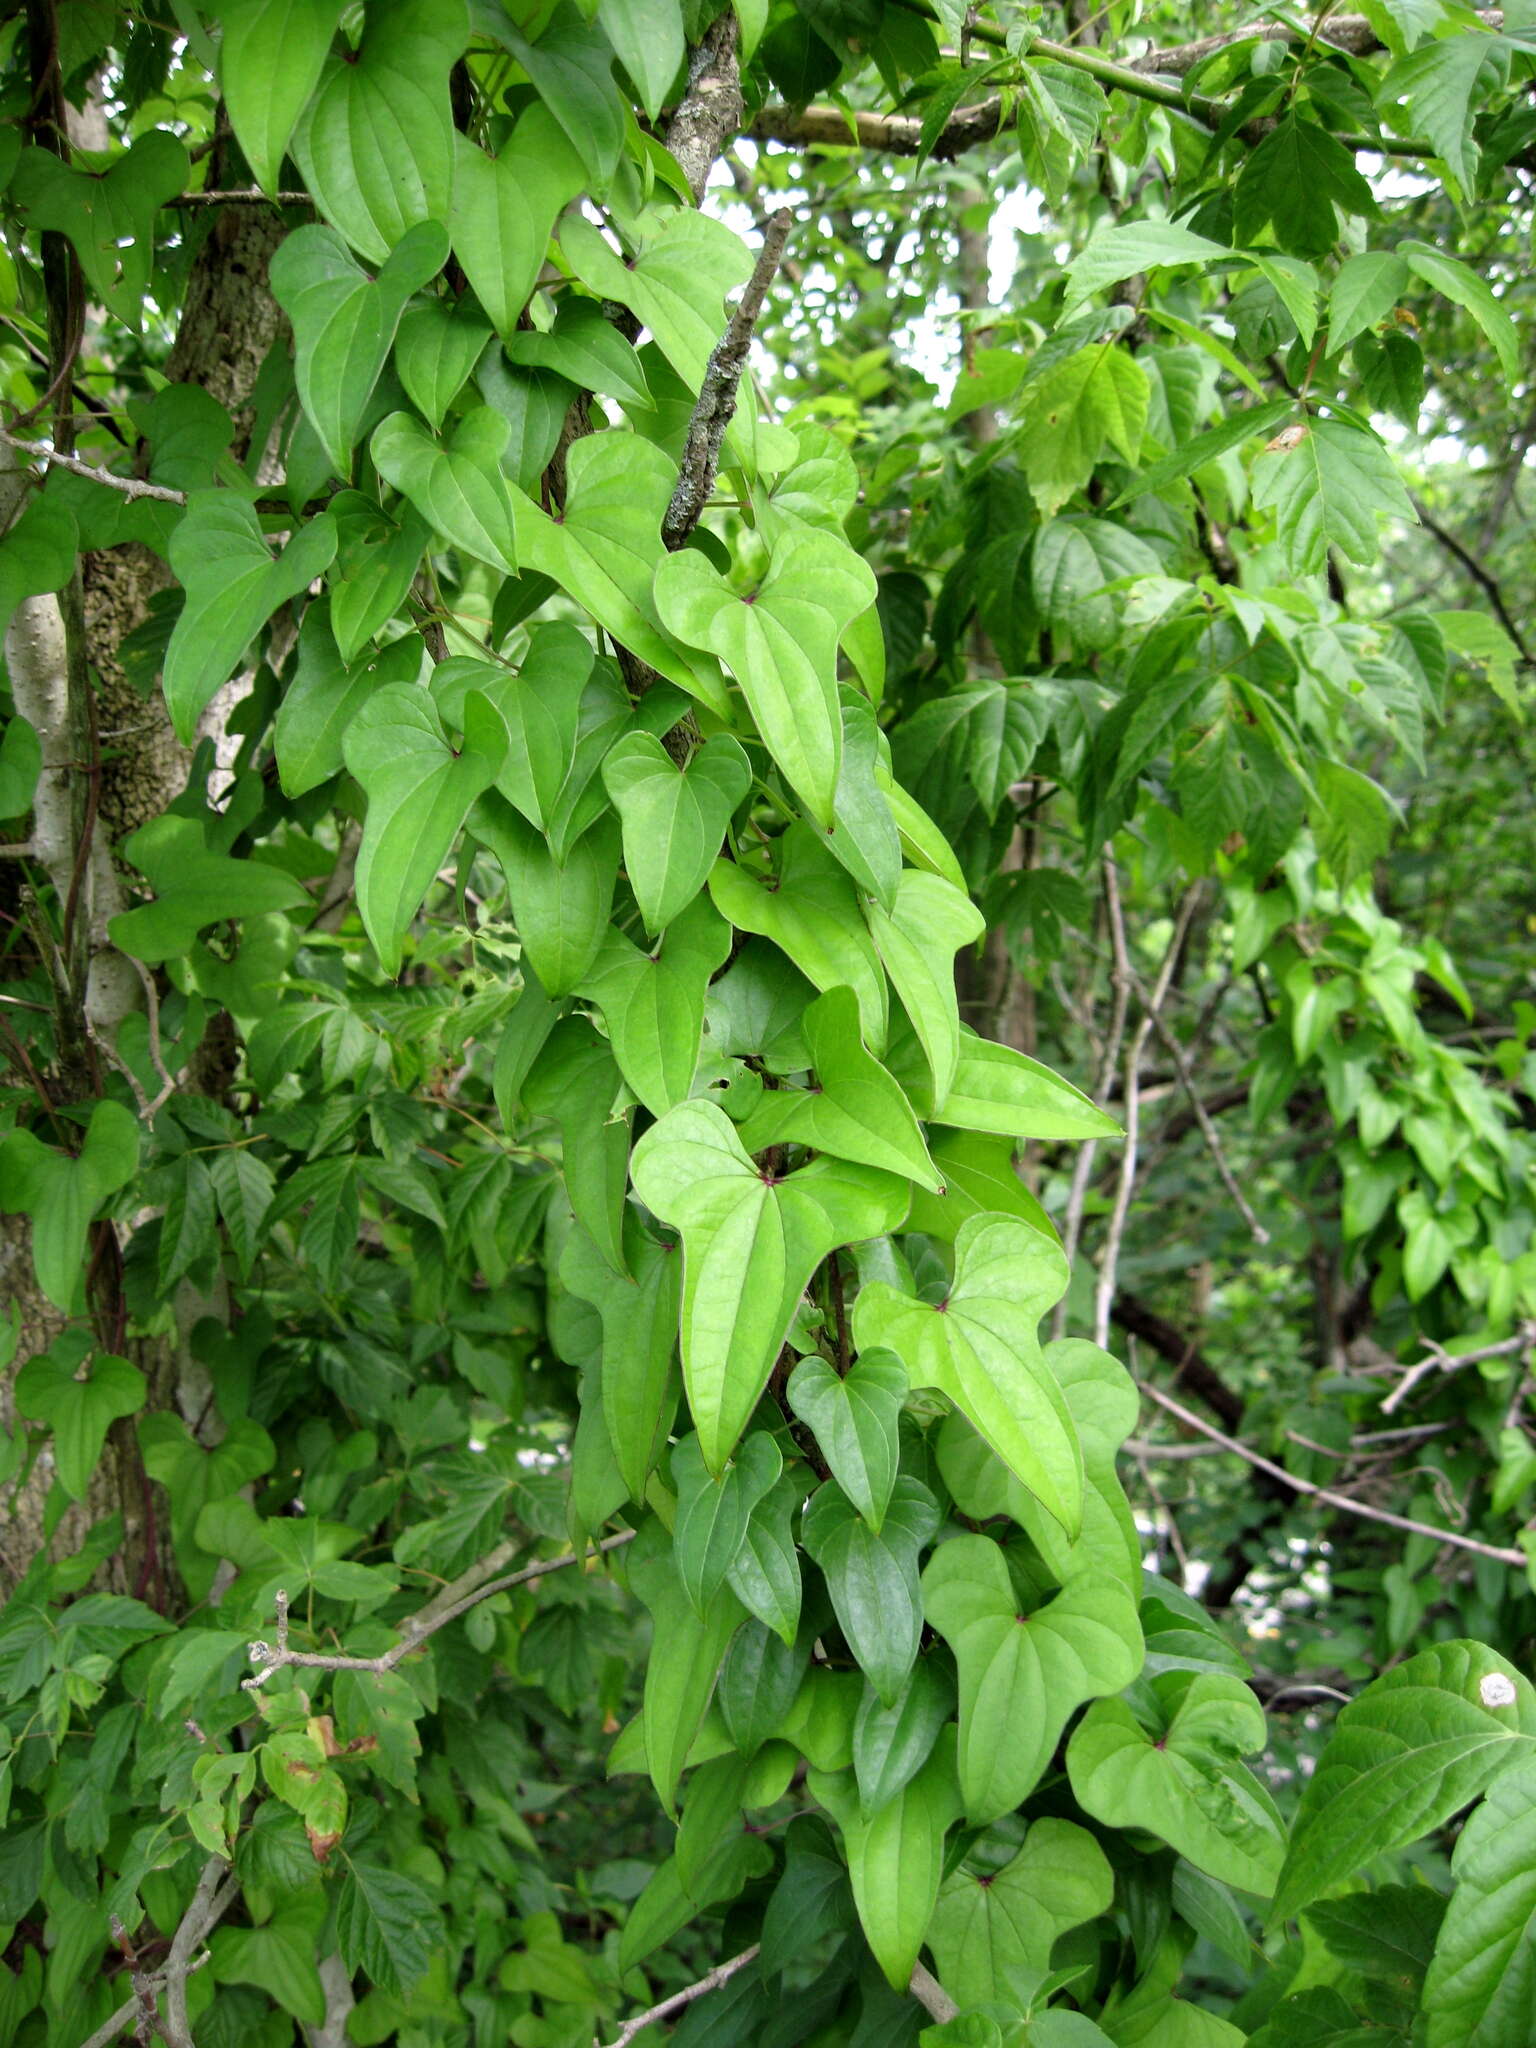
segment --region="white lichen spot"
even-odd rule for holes
[[[1479,1691],[1482,1704],[1489,1710],[1514,1706],[1517,1697],[1515,1685],[1508,1677],[1501,1673],[1494,1672],[1486,1675],[1480,1681]]]

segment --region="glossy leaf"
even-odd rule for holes
[[[706,897],[700,897],[669,926],[656,950],[644,952],[612,926],[580,988],[600,1005],[622,1072],[640,1100],[658,1117],[689,1097],[699,1059],[706,991],[710,978],[729,956],[731,933]]]
[[[934,1386],[947,1395],[1071,1537],[1081,1530],[1083,1510],[1083,1458],[1066,1400],[1040,1348],[1037,1320],[1066,1289],[1066,1262],[1059,1249],[1014,1219],[982,1215],[963,1223],[955,1241],[955,1278],[948,1299],[935,1307],[916,1300],[883,1281],[863,1288],[854,1311],[858,1347],[887,1347],[903,1360],[914,1387]]]
[[[476,559],[511,574],[517,569],[516,518],[511,490],[501,472],[500,458],[507,441],[507,423],[489,407],[477,408],[462,418],[447,443],[438,442],[420,423],[404,413],[391,414],[374,432],[370,450],[378,469],[449,542]]]
[[[792,1411],[812,1430],[829,1468],[861,1519],[878,1536],[896,1479],[899,1461],[899,1416],[909,1387],[905,1369],[894,1356],[868,1351],[841,1377],[816,1353],[805,1358],[795,1367],[784,1392]]]
[[[940,1516],[932,1495],[919,1482],[904,1477],[897,1480],[878,1534],[862,1519],[849,1498],[833,1480],[822,1486],[808,1503],[802,1527],[802,1542],[821,1568],[843,1633],[860,1667],[885,1706],[894,1705],[916,1659],[922,1623],[917,1570],[917,1553],[935,1534]]]
[[[453,197],[449,220],[454,252],[493,327],[505,338],[511,338],[535,284],[558,214],[583,189],[582,163],[547,108],[537,104],[521,117],[498,157],[492,158],[462,134],[455,138]]]
[[[1072,1713],[1086,1701],[1121,1690],[1140,1669],[1142,1643],[1134,1596],[1122,1586],[1084,1573],[1068,1582],[1056,1596],[1031,1610],[1022,1609],[1001,1548],[986,1536],[959,1536],[939,1547],[923,1572],[922,1594],[925,1617],[956,1653],[960,1692],[958,1765],[967,1814],[973,1824],[986,1825],[1021,1804],[1038,1782]]]
[[[231,125],[259,184],[270,193],[279,190],[282,163],[297,120],[317,86],[342,12],[341,0],[236,0],[221,11],[220,80]]]
[[[1047,1975],[1055,1940],[1062,1934],[1109,1911],[1114,1891],[1113,1871],[1097,1841],[1088,1831],[1062,1819],[1042,1818],[1031,1822],[1022,1848],[1004,1867],[981,1878],[962,1868],[943,1883],[928,1934],[942,1984],[962,2007],[1023,2002],[1015,1988]]]

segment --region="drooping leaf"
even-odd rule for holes
[[[281,166],[296,123],[317,85],[343,10],[341,0],[234,0],[221,11],[220,80],[231,125],[259,184],[269,193],[279,190]]]
[[[423,221],[406,231],[372,281],[353,260],[342,237],[328,227],[306,226],[291,233],[276,250],[270,268],[273,294],[294,325],[297,388],[306,413],[339,474],[347,475],[356,437],[376,381],[388,357],[407,301],[437,274],[449,254],[446,234],[437,221]]]
[[[271,556],[253,506],[227,491],[194,491],[170,545],[171,565],[186,591],[186,602],[174,625],[165,657],[163,688],[179,739],[190,745],[198,720],[219,687],[233,674],[247,648],[278,606],[299,595],[331,563],[339,540],[335,522],[327,512],[299,527],[276,560]]]
[[[449,92],[449,72],[468,42],[469,26],[463,0],[444,0],[428,9],[399,5],[376,8],[368,15],[357,50],[328,56],[317,89],[299,119],[291,146],[320,210],[367,262],[382,263],[410,228],[424,221],[448,222],[454,170],[454,131]]]
[[[754,1408],[811,1273],[828,1251],[892,1229],[906,1208],[903,1183],[869,1168],[821,1158],[776,1182],[765,1179],[744,1149],[722,1110],[696,1099],[673,1108],[646,1132],[635,1149],[631,1170],[636,1191],[657,1216],[681,1229],[684,1242],[683,1365],[688,1397],[707,1467],[718,1473]]]
[[[470,555],[510,574],[517,569],[516,517],[512,490],[501,471],[500,460],[509,433],[504,419],[490,407],[479,407],[462,417],[447,443],[436,440],[421,423],[403,413],[392,414],[375,430],[369,448],[380,471],[444,537]]]
[[[1375,435],[1335,420],[1315,420],[1287,429],[1256,459],[1252,474],[1254,504],[1274,510],[1280,539],[1291,567],[1300,576],[1322,568],[1330,546],[1337,546],[1352,560],[1366,566],[1378,556],[1381,520],[1416,516],[1390,456]]]
[[[675,1788],[711,1698],[720,1665],[731,1639],[746,1613],[728,1586],[716,1590],[702,1619],[694,1609],[670,1551],[661,1551],[632,1560],[630,1579],[653,1616],[653,1649],[646,1669],[643,1715],[645,1750],[650,1775],[664,1809],[673,1812]]]
[[[1059,1298],[1067,1283],[1066,1261],[1058,1248],[1013,1218],[979,1215],[963,1223],[956,1239],[954,1280],[947,1300],[932,1307],[882,1281],[869,1284],[859,1294],[853,1319],[857,1344],[891,1349],[904,1361],[914,1386],[935,1386],[949,1397],[1071,1537],[1082,1528],[1083,1458],[1066,1400],[1040,1348],[1037,1327],[1040,1316]]]
[[[72,1499],[83,1502],[111,1423],[136,1412],[143,1405],[148,1386],[144,1374],[127,1360],[102,1352],[91,1353],[88,1341],[70,1332],[27,1361],[15,1378],[15,1401],[19,1413],[48,1425],[52,1435],[54,1458],[60,1482]],[[85,1377],[78,1377],[82,1356],[90,1356]]]
[[[342,743],[347,766],[368,796],[368,809],[355,873],[359,909],[386,973],[398,972],[405,934],[474,802],[498,774],[508,741],[504,723],[484,698],[473,692],[465,700],[463,745],[453,749],[428,694],[411,685],[391,683],[376,692],[349,723]]]
[[[298,641],[296,672],[279,708],[273,740],[284,791],[291,796],[303,795],[339,772],[343,765],[343,737],[354,716],[386,685],[414,683],[422,661],[419,643],[411,635],[350,663],[343,659],[332,630],[333,608],[322,600],[307,606]]]
[[[718,1477],[706,1470],[697,1436],[691,1435],[673,1448],[670,1468],[678,1500],[672,1543],[679,1580],[700,1620],[704,1620],[740,1549],[753,1508],[778,1481],[784,1461],[772,1436],[760,1429],[748,1436]]]
[[[844,1638],[883,1705],[894,1705],[917,1656],[922,1624],[917,1565],[918,1552],[936,1533],[939,1516],[935,1499],[920,1482],[903,1476],[897,1479],[877,1534],[834,1480],[826,1482],[810,1499],[802,1525],[802,1541],[823,1572]]]
[[[643,1502],[646,1482],[664,1447],[675,1411],[679,1384],[675,1363],[682,1269],[677,1243],[656,1241],[630,1209],[624,1217],[623,1273],[618,1273],[584,1232],[573,1232],[560,1261],[561,1281],[597,1309],[603,1324],[602,1408],[614,1457],[632,1499]]]
[[[905,1369],[896,1358],[872,1351],[865,1354],[841,1377],[817,1353],[804,1358],[791,1375],[784,1392],[792,1410],[812,1431],[832,1473],[860,1517],[878,1536],[897,1475],[899,1456],[899,1416],[909,1386]]]
[[[641,1101],[658,1117],[691,1093],[700,1053],[706,992],[710,978],[724,963],[730,952],[731,932],[706,896],[699,896],[665,931],[658,947],[646,953],[612,926],[580,988],[600,1005],[621,1070]]]
[[[453,197],[449,220],[454,251],[488,318],[504,339],[512,336],[533,289],[558,215],[584,186],[581,162],[547,107],[538,103],[521,117],[498,157],[492,158],[462,134],[455,138]]]
[[[1123,1584],[1083,1573],[1034,1611],[1022,1612],[1001,1548],[986,1536],[960,1536],[939,1546],[923,1572],[924,1615],[955,1651],[960,1687],[958,1766],[968,1819],[985,1826],[1022,1803],[1040,1780],[1070,1715],[1087,1700],[1121,1690],[1138,1672],[1143,1649],[1134,1596]]]
[[[679,766],[651,733],[633,733],[609,750],[601,766],[604,783],[621,819],[626,873],[650,933],[659,933],[699,894],[719,853],[732,814],[751,786],[750,764],[738,744],[727,735],[715,735]]]
[[[8,1214],[24,1214],[32,1220],[32,1254],[39,1285],[56,1307],[71,1315],[82,1284],[85,1242],[91,1220],[99,1206],[133,1177],[139,1158],[139,1128],[131,1112],[111,1099],[95,1103],[78,1153],[74,1155],[47,1145],[28,1130],[13,1130],[0,1141],[0,1207]]]

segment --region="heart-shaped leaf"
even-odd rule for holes
[[[259,184],[269,193],[279,190],[281,165],[295,125],[319,81],[343,8],[343,0],[231,0],[221,13],[219,66],[224,102],[237,138]]]
[[[551,11],[537,39],[531,41],[497,4],[496,35],[526,72],[543,104],[550,109],[581,158],[596,197],[604,197],[624,147],[629,109],[612,75],[613,49],[599,24],[588,19],[583,9],[562,0]]]
[[[893,1706],[912,1669],[920,1641],[922,1617],[917,1568],[918,1553],[936,1532],[941,1518],[933,1495],[916,1480],[903,1476],[895,1482],[879,1534],[869,1527],[836,1481],[827,1481],[809,1501],[802,1523],[802,1542],[823,1572],[841,1629],[862,1671],[884,1705]]]
[[[728,1571],[728,1583],[746,1608],[787,1646],[795,1643],[801,1620],[802,1586],[799,1555],[791,1523],[804,1502],[804,1476],[792,1468],[752,1510],[741,1546]]]
[[[1026,2005],[1032,1987],[1049,1972],[1053,1946],[1060,1935],[1111,1910],[1115,1876],[1098,1842],[1085,1828],[1050,1816],[1031,1823],[1022,1849],[1001,1869],[978,1876],[962,1868],[942,1885],[927,1935],[943,1985],[964,2008],[995,2003]]]
[[[342,660],[352,663],[364,646],[394,616],[412,584],[431,529],[407,500],[399,500],[388,514],[372,499],[357,492],[339,492],[329,506],[337,525],[338,543],[334,565],[328,578],[331,600],[331,625]]]
[[[939,875],[910,869],[901,874],[892,911],[875,902],[866,903],[865,912],[877,950],[922,1045],[932,1077],[932,1115],[947,1116],[947,1100],[959,1061],[960,1031],[953,965],[954,952],[981,936],[986,922],[968,896]]]
[[[1151,1680],[1149,1689],[1162,1718],[1150,1734],[1123,1700],[1100,1699],[1089,1709],[1069,1741],[1066,1763],[1073,1792],[1086,1812],[1110,1827],[1146,1827],[1211,1877],[1267,1898],[1274,1889],[1285,1853],[1285,1828],[1267,1792],[1239,1758],[1264,1746],[1267,1730],[1262,1708],[1244,1681],[1224,1673],[1170,1671]]]
[[[35,229],[57,231],[70,239],[97,297],[119,318],[136,331],[140,328],[153,267],[155,218],[160,208],[183,191],[191,173],[186,147],[166,130],[155,128],[142,135],[102,173],[70,169],[54,152],[34,145],[23,152],[10,184],[8,199],[28,213]]]
[[[143,826],[123,843],[122,854],[145,874],[156,891],[156,901],[113,916],[108,926],[111,942],[123,952],[150,965],[191,953],[199,931],[215,922],[310,906],[310,898],[295,877],[274,865],[209,850],[200,821],[168,812]]]
[[[577,277],[598,297],[629,307],[653,336],[668,361],[693,392],[700,386],[708,360],[726,325],[725,299],[751,275],[752,259],[740,237],[710,216],[685,208],[671,214],[661,232],[648,241],[632,263],[626,263],[594,223],[575,211],[561,223],[560,244]]]
[[[85,1333],[65,1332],[45,1351],[30,1358],[15,1377],[15,1405],[20,1414],[50,1426],[55,1464],[62,1487],[75,1501],[83,1501],[112,1422],[135,1413],[144,1403],[148,1385],[143,1373],[125,1359],[101,1352],[93,1353]],[[79,1366],[88,1354],[91,1365],[83,1378],[79,1377]]]
[[[894,1229],[906,1207],[904,1183],[871,1169],[822,1158],[777,1182],[762,1174],[742,1147],[725,1113],[712,1104],[693,1099],[672,1109],[642,1137],[633,1154],[632,1177],[636,1191],[654,1214],[682,1230],[684,1246],[683,1365],[690,1406],[708,1469],[721,1471],[765,1385],[801,1295],[815,1268],[831,1249]]]
[[[376,7],[368,14],[358,48],[327,57],[318,87],[298,123],[292,145],[308,188],[323,214],[367,261],[382,263],[410,227],[429,219],[447,223],[454,180],[454,131],[448,76],[470,37],[464,0],[435,0],[432,8]]]
[[[752,1510],[780,1479],[783,1461],[773,1437],[761,1429],[748,1436],[718,1478],[707,1471],[696,1434],[688,1436],[672,1450],[671,1475],[679,1499],[672,1541],[679,1579],[696,1613],[702,1620],[740,1550]]]
[[[475,808],[469,823],[473,834],[493,850],[506,876],[514,921],[524,950],[547,994],[558,997],[573,992],[592,969],[605,939],[618,865],[618,833],[612,817],[603,818],[572,845],[563,860],[556,857],[547,839],[498,795],[485,797]]]
[[[503,338],[510,338],[532,293],[559,213],[585,187],[583,164],[544,104],[536,103],[522,115],[498,158],[492,158],[464,135],[456,137],[454,190],[450,222],[454,251],[484,311]]]
[[[811,1090],[784,1088],[766,1090],[740,1129],[742,1144],[753,1154],[785,1140],[905,1175],[937,1193],[944,1185],[928,1154],[921,1130],[902,1090],[861,1043],[857,1000],[851,988],[832,988],[805,1009],[803,1030],[815,1073]]]
[[[500,459],[509,434],[505,420],[490,407],[478,407],[463,416],[446,445],[433,437],[421,423],[405,413],[393,413],[375,429],[370,446],[379,473],[400,490],[447,540],[470,555],[511,575],[518,566],[513,492],[502,473]]]
[[[689,1096],[699,1061],[706,992],[710,978],[730,955],[731,931],[706,897],[700,897],[667,929],[657,949],[648,954],[611,926],[594,964],[582,982],[581,991],[599,1003],[622,1072],[640,1100],[657,1117]]]
[[[823,991],[849,985],[857,998],[863,1039],[877,1056],[886,1043],[888,1020],[887,982],[850,878],[825,852],[818,834],[802,821],[789,826],[777,841],[775,872],[757,871],[735,861],[718,860],[709,875],[710,896],[735,928],[770,939],[803,975]]]
[[[626,873],[649,932],[659,933],[699,894],[720,851],[732,814],[751,786],[751,770],[745,753],[729,735],[716,735],[698,748],[681,768],[653,735],[636,733],[627,736],[611,749],[602,763],[603,780],[621,819]]]
[[[755,590],[737,591],[700,551],[690,548],[668,555],[655,570],[654,596],[661,622],[682,640],[717,655],[736,678],[771,755],[821,826],[833,827],[842,748],[842,720],[836,680],[837,643],[843,627],[874,600],[874,574],[841,536],[804,529],[787,533],[774,548],[767,575]]]
[[[400,319],[393,362],[408,395],[436,432],[491,341],[491,327],[472,298],[466,295],[457,299],[429,299],[407,310]]]
[[[813,1769],[808,1781],[810,1790],[835,1818],[842,1836],[860,1921],[873,1952],[892,1987],[905,1994],[934,1910],[943,1873],[946,1832],[961,1811],[952,1734],[944,1730],[924,1766],[891,1802],[867,1820],[862,1816],[851,1772],[829,1773]]]
[[[861,1818],[869,1820],[902,1790],[930,1756],[941,1730],[952,1720],[956,1702],[955,1686],[948,1659],[941,1654],[920,1656],[893,1702],[888,1707],[868,1685],[860,1703],[853,1731],[853,1766],[858,1786]]]
[[[623,1273],[617,1273],[584,1230],[573,1230],[560,1260],[561,1283],[597,1309],[603,1328],[602,1409],[615,1461],[632,1499],[643,1503],[647,1479],[664,1449],[676,1408],[679,1384],[675,1361],[682,1267],[678,1244],[651,1238],[631,1205],[623,1218]]]
[[[331,627],[332,607],[323,599],[307,606],[298,641],[296,671],[279,708],[274,731],[274,747],[285,794],[301,796],[339,772],[343,765],[343,737],[353,717],[385,685],[415,683],[423,660],[419,639],[412,634],[350,664],[342,658]]]
[[[406,302],[439,272],[449,253],[446,233],[436,221],[422,221],[407,231],[372,280],[354,261],[342,236],[329,227],[310,225],[295,230],[280,244],[269,265],[273,294],[293,324],[297,380],[301,404],[339,474],[348,474],[353,446],[372,391],[389,355]]]
[[[1324,1758],[1305,1786],[1272,1910],[1272,1919],[1288,1918],[1340,1883],[1364,1861],[1418,1839],[1477,1797],[1498,1774],[1531,1752],[1536,1738],[1536,1695],[1529,1682],[1495,1651],[1477,1643],[1455,1640],[1422,1652],[1378,1679],[1340,1712]]]
[[[17,607],[29,597],[57,591],[70,581],[79,552],[79,533],[75,517],[48,493],[30,499],[0,540],[0,640],[7,629]]]
[[[1072,1538],[1080,1532],[1083,1512],[1083,1457],[1066,1399],[1042,1353],[1037,1330],[1039,1318],[1065,1291],[1069,1271],[1061,1249],[1013,1218],[981,1215],[967,1220],[956,1237],[954,1281],[948,1298],[934,1308],[881,1281],[863,1287],[853,1318],[858,1347],[888,1347],[904,1361],[914,1386],[935,1386],[947,1395]]]
[[[576,442],[567,453],[567,503],[558,515],[545,514],[530,498],[519,503],[519,538],[525,566],[549,576],[582,604],[613,639],[728,722],[732,716],[731,696],[719,666],[705,655],[687,651],[662,627],[652,594],[657,567],[667,558],[659,530],[676,482],[676,465],[661,448],[637,435],[592,434]]]
[[[170,562],[187,595],[170,637],[163,672],[164,693],[179,739],[189,746],[195,737],[197,721],[219,687],[234,673],[252,640],[278,607],[303,592],[330,564],[338,542],[335,522],[325,513],[297,529],[276,561],[270,554],[253,506],[228,492],[211,490],[191,493],[187,512],[174,531],[170,545]]]
[[[952,1244],[962,1223],[978,1213],[990,1212],[1014,1215],[1051,1241],[1059,1241],[1051,1218],[1022,1182],[1015,1164],[1016,1141],[957,1130],[941,1130],[930,1135],[930,1156],[945,1185],[941,1197],[917,1191],[908,1227]],[[901,1082],[908,1099],[923,1099],[931,1083],[926,1063],[913,1036],[900,1040],[889,1060],[893,1075],[903,1052],[912,1056],[900,1061],[909,1078]]]
[[[922,1116],[940,1115],[951,1126],[1021,1139],[1066,1140],[1121,1136],[1121,1127],[1078,1089],[1040,1063],[1002,1044],[981,1038],[961,1025],[953,1080],[940,1108],[935,1102],[932,1081],[913,1041],[905,1040],[892,1046],[890,1065]]]
[[[640,357],[631,342],[606,318],[592,300],[569,294],[563,298],[550,330],[521,330],[508,337],[506,344],[507,359],[520,366],[553,372],[576,387],[616,399],[630,407],[649,408],[651,396]]]
[[[786,1643],[765,1623],[754,1616],[737,1634],[721,1670],[715,1700],[731,1739],[743,1756],[750,1757],[778,1728],[793,1703],[810,1660],[813,1644],[808,1630]]]
[[[1035,1611],[1023,1611],[1001,1548],[987,1537],[967,1534],[939,1546],[922,1574],[923,1613],[956,1654],[960,1695],[958,1767],[969,1820],[985,1826],[1022,1803],[1042,1776],[1070,1715],[1086,1701],[1119,1691],[1137,1675],[1143,1656],[1135,1597],[1121,1584],[1081,1575]]]
[[[465,700],[463,747],[452,748],[429,694],[409,684],[388,684],[373,695],[347,726],[343,744],[347,768],[364,789],[369,804],[355,873],[358,907],[386,974],[398,973],[405,934],[447,856],[471,806],[498,773],[507,744],[506,728],[493,708],[475,692]]]
[[[128,1182],[138,1168],[139,1130],[133,1115],[119,1103],[105,1099],[94,1106],[79,1153],[73,1156],[41,1142],[30,1131],[13,1130],[0,1143],[0,1208],[7,1214],[26,1214],[32,1221],[32,1254],[39,1285],[50,1301],[67,1315],[73,1312],[83,1279],[83,1260],[88,1227],[100,1204]]]
[[[899,1460],[899,1416],[910,1386],[905,1369],[895,1357],[875,1351],[862,1356],[843,1378],[817,1353],[803,1358],[790,1377],[785,1392],[791,1409],[812,1431],[832,1473],[859,1515],[878,1536],[897,1475]]]

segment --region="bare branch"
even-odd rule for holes
[[[272,195],[259,189],[238,188],[221,190],[203,190],[179,195],[165,203],[174,209],[193,209],[215,205],[244,204],[298,205],[315,206],[315,199],[307,191],[280,191]]]
[[[274,1644],[257,1641],[249,1645],[250,1660],[259,1667],[255,1676],[242,1681],[243,1689],[257,1691],[275,1671],[288,1666],[329,1671],[363,1671],[379,1674],[390,1672],[432,1634],[480,1602],[519,1585],[531,1583],[563,1568],[584,1563],[632,1541],[636,1531],[626,1530],[606,1538],[586,1552],[569,1552],[482,1584],[464,1596],[445,1604],[442,1594],[400,1624],[400,1640],[388,1650],[374,1657],[292,1650],[288,1644],[288,1594],[280,1589],[275,1597],[276,1627]]]
[[[691,418],[676,485],[661,527],[662,540],[670,552],[682,547],[698,523],[715,482],[724,435],[735,412],[739,383],[748,358],[752,336],[769,288],[780,265],[793,218],[788,210],[779,210],[768,221],[754,271],[730,319],[726,332],[711,354]]]
[[[1163,1017],[1159,1006],[1150,1005],[1148,1013],[1154,1028],[1169,1054],[1188,1098],[1194,1118],[1229,1195],[1256,1243],[1262,1246],[1270,1243],[1270,1234],[1260,1223],[1238,1184],[1227,1159],[1215,1126],[1201,1098],[1182,1048]],[[1136,988],[1145,1001],[1145,992],[1139,980]]]
[[[1370,55],[1384,47],[1371,20],[1362,15],[1336,15],[1300,26],[1278,21],[1208,36],[1180,46],[1151,50],[1129,61],[1130,70],[1180,78],[1223,47],[1259,40],[1312,41],[1319,48],[1336,50],[1355,55]],[[1498,30],[1503,22],[1502,10],[1481,11],[1479,18],[1489,29]]]
[[[227,1860],[215,1854],[205,1864],[192,1897],[172,1939],[171,1948],[163,1968],[152,1973],[131,1968],[135,1994],[81,2044],[81,2048],[106,2048],[140,2018],[149,2017],[168,2048],[194,2048],[186,2003],[186,1980],[209,1960],[209,1953],[201,1944],[238,1897],[240,1888]],[[163,1991],[167,2008],[163,2017],[154,2013],[154,1999]],[[134,1963],[125,1936],[119,1936],[121,1945]]]
[[[959,2016],[960,2008],[922,1963],[918,1962],[914,1965],[909,1985],[911,1995],[922,2004],[936,2023],[942,2024]]]
[[[1436,1373],[1451,1374],[1469,1365],[1498,1357],[1522,1355],[1536,1349],[1536,1323],[1524,1323],[1515,1335],[1507,1339],[1462,1353],[1452,1353],[1427,1338],[1420,1338],[1429,1348],[1430,1355],[1406,1370],[1404,1377],[1380,1405],[1380,1412],[1385,1415],[1395,1412],[1424,1379]]]
[[[1528,1558],[1523,1550],[1487,1544],[1476,1538],[1414,1520],[1319,1486],[1292,1473],[1209,1424],[1156,1386],[1145,1382],[1139,1388],[1143,1396],[1204,1437],[1295,1492],[1347,1513],[1524,1569]]]
[[[755,1944],[719,1965],[704,1977],[626,2022],[609,2048],[623,2048],[650,2025],[670,2016],[717,1989],[758,1957],[761,1944]]]
[[[0,427],[0,443],[29,458],[56,467],[118,492],[131,499],[145,499],[185,506],[188,501],[185,492],[99,468],[47,444],[27,441]]]

